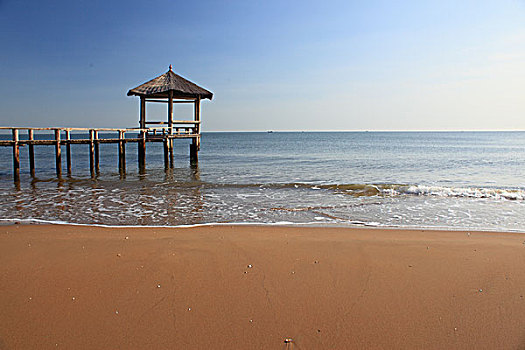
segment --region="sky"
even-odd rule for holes
[[[329,130],[525,130],[525,0],[466,1],[331,1],[244,0],[240,1],[138,1],[132,0],[24,1],[0,0],[0,126],[133,127],[138,125],[139,102],[137,97],[126,97],[127,91],[167,71],[170,64],[177,73],[214,93],[214,100],[202,102],[203,131]],[[192,119],[189,106],[175,105],[175,119]],[[148,119],[165,118],[165,105],[148,108]]]

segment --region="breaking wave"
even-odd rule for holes
[[[426,196],[472,198],[482,199],[480,198],[499,200],[514,200],[521,201],[525,200],[525,189],[509,189],[495,188],[473,187],[452,187],[427,185],[393,184],[320,184],[298,183],[275,183],[273,184],[203,184],[207,187],[234,188],[251,188],[284,189],[292,189],[329,190],[357,197],[388,196],[399,196],[403,195]]]

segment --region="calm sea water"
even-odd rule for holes
[[[31,180],[27,163],[27,148],[21,148],[22,178],[19,188],[13,184],[11,148],[0,148],[0,217],[6,219],[116,225],[186,225],[208,223],[276,223],[385,226],[525,231],[525,132],[338,132],[208,133],[203,134],[198,168],[189,165],[189,143],[183,140],[176,142],[175,169],[164,171],[161,144],[148,144],[146,175],[138,175],[135,144],[127,146],[127,174],[124,179],[118,175],[117,145],[101,145],[101,173],[96,179],[89,178],[87,145],[72,145],[73,161],[73,176],[57,180],[54,173],[54,148],[47,146],[36,147],[37,179]]]

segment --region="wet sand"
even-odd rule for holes
[[[176,229],[170,228],[106,228],[57,225],[0,226],[0,349],[350,349],[519,349],[525,347],[525,234],[464,232],[294,227],[220,226]]]

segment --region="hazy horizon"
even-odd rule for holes
[[[197,3],[161,1],[147,2],[77,2],[57,1],[50,4],[34,1],[20,2],[0,1],[0,42],[3,49],[0,58],[0,125],[34,127],[135,127],[138,121],[139,98],[125,96],[128,90],[166,72],[171,63],[175,72],[212,91],[215,97],[202,103],[203,131],[520,131],[525,129],[525,0],[422,3],[414,0],[397,3],[374,1],[364,3],[351,1],[253,2],[230,1],[222,3],[207,1]],[[149,119],[165,118],[165,106],[148,108]],[[175,118],[192,118],[188,107],[175,106]]]

